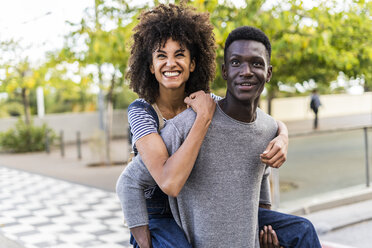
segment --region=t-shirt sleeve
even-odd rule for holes
[[[271,205],[271,199],[270,186],[270,182],[269,177],[271,170],[269,166],[266,166],[261,184],[260,195],[260,202],[258,203],[262,204]]]
[[[128,121],[131,128],[131,131],[133,135],[132,138],[132,146],[134,145],[137,140],[149,134],[154,133],[158,133],[156,119],[155,121],[154,117],[150,114],[144,109],[140,107],[134,106],[132,106],[128,108]]]
[[[156,183],[145,166],[140,158],[140,155],[137,155],[126,167],[122,173],[117,181],[116,188],[116,192],[121,204],[122,210],[126,221],[129,228],[133,228],[139,226],[148,225],[148,214],[146,206],[146,202],[144,194],[144,189],[151,187],[156,185]]]

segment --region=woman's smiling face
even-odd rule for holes
[[[181,45],[180,43],[169,38],[164,45],[165,46],[157,48],[152,54],[152,65],[150,65],[150,69],[151,73],[155,74],[156,79],[159,83],[159,87],[162,87],[168,89],[177,89],[185,86],[185,84],[189,78],[191,72],[193,72],[195,68],[195,61],[191,59],[190,51],[186,47]]]

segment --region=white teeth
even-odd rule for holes
[[[177,76],[181,73],[177,72],[164,72],[164,75],[167,77],[172,77]]]
[[[251,86],[251,84],[249,83],[243,83],[240,85],[245,86]]]

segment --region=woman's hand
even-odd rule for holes
[[[213,117],[216,106],[216,104],[212,97],[211,97],[209,93],[205,93],[205,92],[201,90],[191,94],[183,100],[189,106],[196,112],[198,117],[200,117],[204,118],[210,122]]]

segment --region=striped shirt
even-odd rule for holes
[[[131,128],[131,131],[133,135],[132,138],[132,148],[136,141],[145,136],[152,133],[158,133],[158,126],[154,117],[141,107],[130,107],[132,108],[128,108],[128,121]],[[218,101],[222,99],[221,97],[214,95],[216,94],[211,93],[211,97],[216,101]],[[143,99],[139,98],[134,101],[140,101],[149,104],[148,102],[147,102]],[[163,118],[164,122],[167,120]]]

